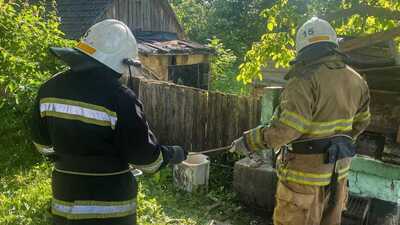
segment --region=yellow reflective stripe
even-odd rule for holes
[[[125,201],[79,201],[69,202],[53,199],[52,204],[52,214],[60,216],[70,219],[82,219],[111,218],[122,217],[130,215],[136,213],[136,199],[133,199]]]
[[[244,133],[244,137],[248,146],[249,147],[251,151],[257,151],[266,148],[264,143],[263,140],[263,134],[262,130],[264,127],[265,126],[261,125]]]
[[[261,147],[261,142],[262,142],[261,138],[257,132],[257,131],[253,130],[255,131],[251,131],[247,134],[247,138],[249,146],[251,149],[249,150],[255,151],[259,149],[263,149],[262,145]]]
[[[342,132],[350,131],[352,130],[352,126],[348,127],[349,126],[337,126],[328,130],[314,131],[307,132],[306,134],[315,135],[320,135],[329,134],[333,133],[337,131],[344,131]]]
[[[52,149],[52,146],[48,146],[39,144],[39,143],[34,142],[32,143],[36,146],[35,147],[41,150],[44,149]]]
[[[62,173],[75,175],[88,176],[113,176],[123,174],[131,171],[133,169],[128,169],[121,171],[109,173],[89,173],[81,172],[69,171],[56,168],[53,169],[56,171]]]
[[[278,168],[277,173],[278,177],[282,180],[285,180],[301,184],[308,185],[324,186],[329,184],[331,180],[331,173],[322,174],[308,173],[281,168]]]
[[[117,116],[116,112],[110,110],[104,107],[88,103],[72,100],[67,99],[55,98],[44,98],[40,100],[40,103],[56,103],[70,105],[77,106],[81,107],[95,110],[104,112],[111,116],[117,117]]]
[[[305,135],[322,135],[334,133],[336,131],[343,131],[343,132],[352,130],[352,125],[348,126],[336,126],[332,128],[323,130],[310,130],[306,129],[291,121],[284,119],[280,119],[280,122],[296,130]]]
[[[296,124],[296,123],[291,121],[287,119],[281,118],[279,118],[279,121],[284,124],[304,134],[308,132],[307,131],[303,126]]]
[[[79,42],[77,46],[75,47],[90,55],[94,54],[96,51],[96,49],[88,44],[83,42]]]
[[[101,219],[116,218],[128,216],[133,214],[136,212],[127,212],[119,213],[101,214],[76,214],[78,215],[71,214],[73,215],[55,210],[52,210],[52,214],[72,220],[92,219]]]
[[[313,122],[293,112],[284,111],[279,119],[280,122],[304,134],[315,135],[324,135],[333,133],[337,131],[351,131],[352,127],[353,119],[340,119],[327,122]]]
[[[40,153],[45,155],[54,153],[54,150],[52,146],[48,146],[39,144],[40,143],[33,142],[33,143],[38,151],[39,153],[40,151]]]
[[[80,205],[91,206],[95,205],[102,206],[115,206],[128,204],[136,202],[136,199],[132,199],[123,201],[103,201],[85,200],[78,200],[73,202],[63,201],[58,199],[54,199],[53,197],[52,201],[59,204],[69,206]]]
[[[332,173],[327,173],[319,174],[302,172],[288,169],[280,168],[278,168],[277,173],[278,177],[282,180],[285,180],[301,184],[309,185],[324,186],[329,185],[331,181],[332,175]],[[343,168],[338,171],[338,180],[340,180],[348,176],[348,173],[350,169],[350,166]]]
[[[285,118],[289,119],[291,118],[295,120],[292,120],[296,122],[299,124],[304,125],[304,127],[328,127],[335,126],[338,124],[347,124],[351,125],[353,123],[353,119],[340,119],[334,120],[327,122],[316,122],[309,120],[306,119],[302,116],[293,112],[286,111],[282,113],[282,117]]]
[[[58,118],[71,120],[75,120],[90,124],[92,124],[102,126],[110,126],[113,128],[115,127],[113,126],[112,126],[111,122],[107,121],[103,121],[89,118],[78,115],[75,115],[58,112],[48,111],[43,111],[45,112],[41,112],[41,116],[44,117],[53,117]]]
[[[353,118],[349,119],[340,119],[334,120],[327,122],[316,122],[309,120],[298,114],[294,112],[289,111],[285,111],[281,114],[284,115],[286,114],[292,116],[299,120],[304,124],[308,126],[312,126],[310,125],[317,126],[331,126],[335,125],[339,123],[351,123],[353,122]]]
[[[255,141],[254,132],[250,132],[246,135],[247,139],[248,147],[250,147],[251,152],[252,151],[257,148],[256,145]]]
[[[265,149],[263,138],[263,135],[262,130],[263,126],[260,126],[254,130],[253,139],[254,137],[254,144],[256,145],[257,149],[257,150],[264,149]]]
[[[159,169],[163,162],[163,157],[161,152],[160,152],[158,157],[157,160],[150,164],[146,165],[140,165],[130,164],[132,167],[143,171],[145,173],[153,173],[157,171]]]
[[[331,178],[331,173],[325,173],[321,174],[311,173],[302,172],[288,169],[280,168],[279,170],[283,173],[292,174],[298,176],[310,178]]]
[[[330,40],[329,36],[323,35],[319,36],[314,36],[316,37],[309,38],[309,42],[312,43],[323,41],[327,41]]]
[[[359,122],[364,121],[370,119],[371,115],[369,111],[367,111],[365,112],[359,113],[355,115],[355,119],[354,120],[355,122]]]
[[[338,180],[340,180],[348,176],[348,174],[350,170],[350,166],[349,166],[347,167],[346,167],[338,171]]]
[[[350,170],[350,166],[343,168],[338,171],[339,174],[345,173],[349,171]]]
[[[346,173],[338,176],[338,180],[344,179],[344,178],[348,177],[348,173]]]
[[[114,129],[117,121],[118,120],[116,112],[114,112],[104,107],[83,102],[73,100],[56,98],[43,98],[40,102],[40,108],[41,116],[43,117],[47,116],[65,119],[73,120],[77,120],[86,123],[102,126],[111,126],[112,129]]]
[[[288,176],[282,176],[278,174],[278,178],[281,180],[291,181],[292,182],[300,184],[315,186],[326,186],[330,184],[330,181],[320,181],[322,182],[314,181],[309,181],[301,179],[298,179],[294,177]]]

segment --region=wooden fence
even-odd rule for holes
[[[189,87],[176,85],[169,83],[151,80],[141,80],[137,86],[140,100],[142,101],[146,117],[149,122],[151,128],[162,144],[172,144],[184,146],[190,151],[199,151],[217,147],[228,146],[232,141],[241,136],[243,132],[258,125],[260,120],[261,108],[261,103],[259,98],[238,96],[206,91]]]

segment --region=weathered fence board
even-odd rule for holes
[[[137,92],[144,106],[145,113],[150,126],[162,144],[175,145],[181,145],[190,151],[199,151],[229,145],[235,139],[241,136],[244,131],[257,126],[259,124],[261,112],[261,103],[259,98],[230,95],[216,92],[209,92],[202,90],[173,84],[164,82],[149,80],[140,80]]]

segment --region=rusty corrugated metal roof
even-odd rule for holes
[[[213,50],[204,45],[201,45],[197,43],[180,40],[167,41],[161,42],[163,41],[148,41],[138,40],[139,52],[145,54],[169,54],[173,55],[182,54],[206,54],[208,55],[213,54]]]
[[[200,44],[195,42],[183,40],[179,40],[176,34],[172,33],[164,32],[141,32],[139,33],[135,33],[135,36],[138,42],[139,48],[140,53],[145,54],[170,54],[174,55],[179,54],[213,54],[214,50],[205,45]]]

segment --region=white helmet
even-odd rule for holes
[[[83,37],[80,42],[75,48],[81,52],[91,57],[120,74],[127,73],[128,65],[122,62],[126,59],[136,60],[138,57],[138,49],[136,40],[131,31],[130,28],[120,21],[111,19],[106,19],[90,27]]]
[[[321,42],[327,42],[332,43],[338,46],[338,41],[336,32],[333,28],[327,21],[320,19],[316,17],[312,17],[312,18],[303,24],[298,31],[296,37],[296,50],[298,54],[301,50],[310,45]]]

